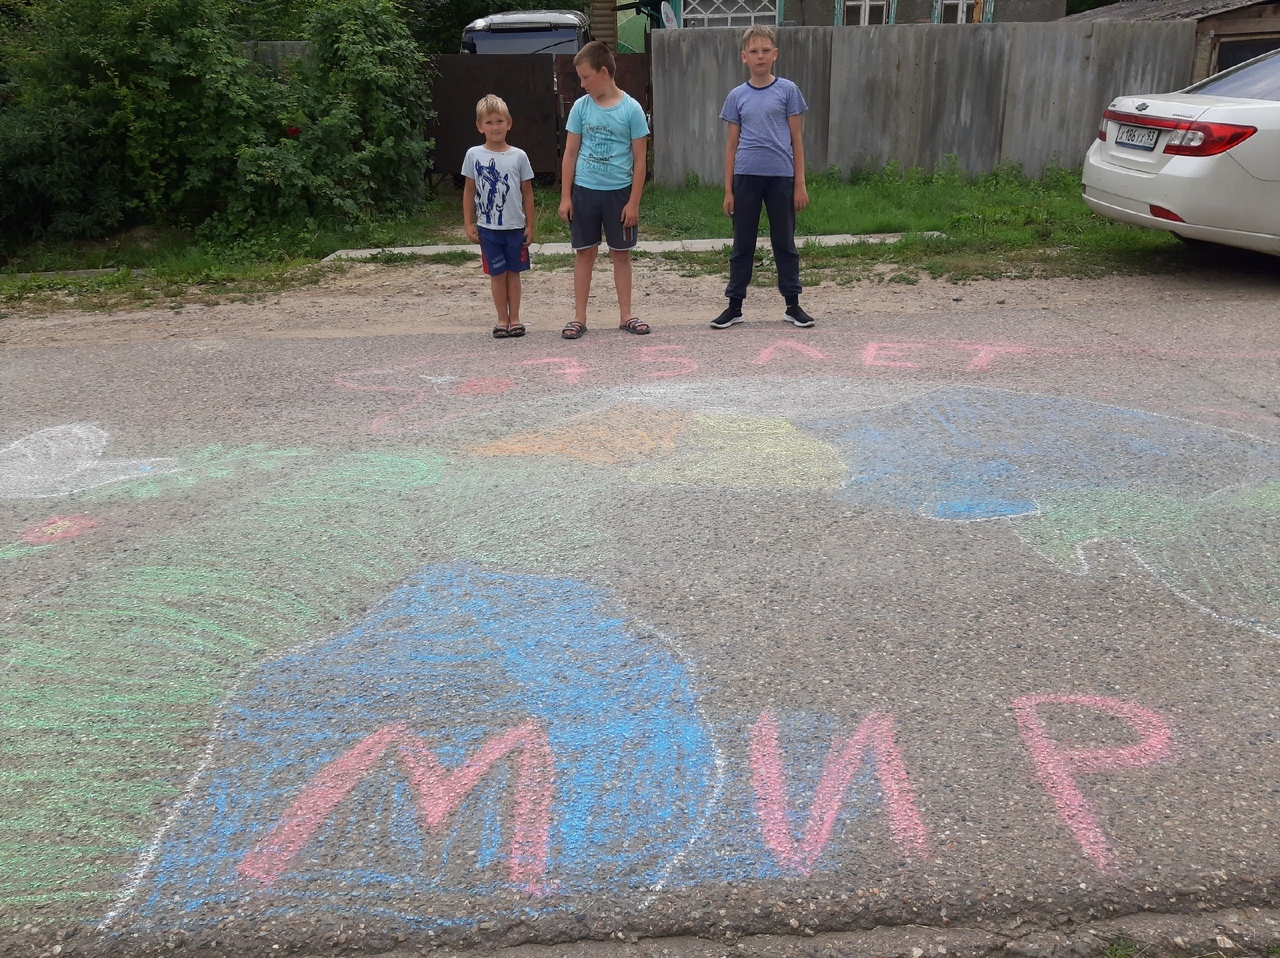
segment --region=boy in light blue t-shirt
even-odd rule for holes
[[[748,80],[730,92],[719,117],[728,123],[725,163],[724,212],[733,218],[734,242],[729,264],[728,306],[710,325],[719,330],[743,322],[742,307],[752,275],[762,205],[768,214],[771,244],[778,273],[778,288],[785,301],[784,320],[798,327],[812,327],[815,321],[798,305],[801,288],[798,252],[794,240],[796,213],[808,206],[800,115],[808,108],[802,94],[793,82],[773,75],[772,69],[779,53],[773,28],[756,24],[743,31],[741,58],[751,72]]]
[[[566,144],[562,167],[562,196],[558,215],[571,226],[571,239],[575,254],[574,274],[575,316],[561,331],[564,339],[580,339],[585,333],[592,273],[602,233],[609,247],[619,307],[619,328],[639,336],[650,333],[650,326],[631,315],[632,278],[631,251],[637,243],[639,206],[645,180],[648,126],[641,106],[615,84],[616,60],[605,44],[595,41],[584,46],[574,58],[574,66],[585,94],[574,103],[566,123]]]

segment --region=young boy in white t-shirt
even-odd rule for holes
[[[492,331],[493,338],[514,338],[524,336],[526,331],[519,319],[521,296],[520,273],[529,269],[529,246],[533,241],[535,212],[532,182],[534,175],[529,159],[523,151],[507,143],[506,138],[513,122],[505,100],[493,94],[481,98],[476,107],[476,128],[485,138],[485,143],[469,148],[463,163],[462,174],[465,178],[462,204],[465,229],[470,242],[480,243],[484,272],[491,278],[491,290],[499,321]]]

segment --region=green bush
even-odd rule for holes
[[[287,97],[279,106],[278,127],[296,134],[244,143],[238,154],[235,187],[215,225],[235,233],[273,223],[297,225],[304,220],[328,220],[335,216],[360,220],[372,214],[405,208],[421,200],[430,145],[424,138],[425,122],[430,118],[425,62],[390,0],[326,0],[308,19],[305,34],[310,46],[309,56],[293,65],[286,85]]]
[[[239,37],[228,22],[226,0],[60,0],[31,4],[21,25],[0,35],[0,61],[8,62],[9,82],[0,84],[0,243],[14,245],[37,237],[94,237],[140,223],[199,225],[227,234],[335,216],[360,217],[397,208],[419,197],[429,150],[422,131],[428,110],[423,60],[392,0],[320,0],[305,26],[312,55],[278,78],[245,59]]]

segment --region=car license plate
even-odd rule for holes
[[[1117,146],[1146,151],[1153,151],[1159,135],[1159,130],[1154,128],[1140,127],[1121,125],[1118,129],[1115,140]]]

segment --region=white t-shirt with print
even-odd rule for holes
[[[463,163],[462,175],[475,181],[476,192],[475,201],[477,225],[492,230],[523,230],[526,224],[523,207],[521,183],[533,179],[534,175],[529,159],[523,150],[512,146],[501,152],[490,150],[485,144],[469,148]]]

